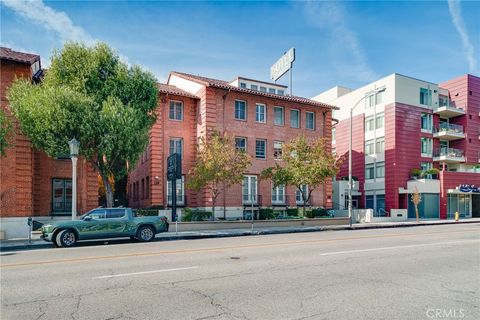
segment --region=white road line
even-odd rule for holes
[[[101,276],[91,278],[93,279],[102,279],[118,277],[122,277],[140,275],[156,273],[169,272],[176,271],[189,270],[198,268],[198,266],[194,266],[190,267],[177,268],[169,269],[165,269],[148,271],[131,273],[120,274]]]
[[[480,243],[480,240],[463,240],[463,241],[441,242],[425,244],[412,245],[396,246],[387,247],[373,248],[367,249],[351,250],[345,251],[329,252],[318,254],[321,256],[337,255],[342,254],[357,253],[375,251],[386,250],[399,249],[412,248],[429,246],[448,245],[455,244],[459,244],[475,242]]]

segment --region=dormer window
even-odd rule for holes
[[[240,88],[245,88],[246,90],[247,86],[246,83],[240,82]]]

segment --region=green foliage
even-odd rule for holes
[[[413,177],[420,177],[422,174],[422,170],[417,168],[412,168],[410,171],[410,175]]]
[[[325,217],[329,217],[331,216],[326,209],[322,208],[314,208],[316,209],[308,210],[306,212],[306,217],[309,218],[316,218]]]
[[[62,50],[54,52],[49,70],[40,84],[33,84],[19,78],[14,82],[7,95],[12,111],[19,121],[22,130],[31,140],[34,146],[52,156],[69,154],[68,141],[74,137],[80,142],[80,155],[84,156],[99,172],[106,184],[107,194],[107,205],[111,207],[113,198],[110,184],[106,178],[112,176],[117,180],[123,178],[128,172],[128,168],[134,168],[136,162],[148,142],[148,133],[156,118],[155,113],[158,91],[154,76],[136,66],[130,67],[120,61],[118,55],[105,44],[101,43],[91,47],[76,43],[67,43]]]
[[[158,209],[153,209],[147,208],[149,209],[145,209],[141,208],[143,209],[133,209],[134,215],[139,216],[159,216]]]
[[[287,211],[287,216],[298,216],[299,211],[298,208],[288,208]]]
[[[320,138],[313,141],[308,141],[306,137],[302,135],[283,145],[282,160],[280,163],[277,162],[274,167],[267,168],[262,172],[261,179],[268,179],[272,180],[274,187],[281,185],[291,185],[296,186],[301,193],[303,202],[306,204],[309,200],[312,192],[319,186],[325,183],[337,174],[342,160],[337,160],[328,147],[326,139]],[[300,187],[304,185],[308,185],[308,194]]]
[[[0,109],[0,157],[2,157],[6,155],[6,151],[5,151],[10,145],[9,139],[13,129],[13,125],[11,121],[8,117],[4,109]]]
[[[275,217],[274,210],[271,208],[261,208],[259,211],[259,220],[267,220],[274,219]]]
[[[195,210],[189,209],[191,208],[186,208],[183,214],[182,215],[182,221],[186,222],[193,221],[202,221],[211,220],[212,214],[212,212]]]
[[[205,189],[209,191],[212,197],[213,213],[215,209],[216,200],[224,188],[228,188],[232,185],[241,183],[243,180],[243,175],[250,164],[250,158],[246,153],[235,148],[234,138],[226,134],[222,134],[214,130],[208,139],[202,137],[199,144],[194,167],[190,171],[191,178],[187,185],[188,188],[198,191]]]

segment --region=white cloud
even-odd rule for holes
[[[469,38],[469,35],[462,16],[461,11],[460,2],[455,0],[448,0],[448,5],[450,14],[452,18],[452,22],[456,29],[459,34],[462,41],[463,49],[465,55],[468,62],[469,70],[470,73],[476,73],[480,70],[477,69],[477,59],[474,52],[474,47]]]
[[[307,1],[305,7],[307,18],[311,24],[319,28],[324,29],[330,32],[330,37],[333,43],[325,43],[326,46],[334,46],[337,50],[338,54],[344,57],[346,56],[338,67],[339,71],[346,72],[358,81],[365,82],[373,81],[379,77],[377,73],[369,66],[363,50],[355,32],[347,26],[348,17],[344,7],[340,4],[335,2],[325,2]]]
[[[32,22],[58,34],[62,42],[69,41],[80,41],[90,45],[95,43],[95,39],[82,28],[78,26],[76,26],[67,14],[63,12],[57,11],[50,7],[45,5],[42,0],[26,1],[28,0],[3,0],[2,3],[6,6],[14,11],[18,14]]]

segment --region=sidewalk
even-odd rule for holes
[[[348,225],[335,225],[315,227],[286,227],[264,228],[256,228],[254,223],[253,229],[231,229],[219,230],[175,232],[175,223],[170,223],[170,232],[158,234],[155,241],[191,240],[196,239],[233,237],[259,235],[296,233],[309,232],[348,230],[357,230],[383,228],[397,228],[438,225],[453,224],[480,224],[480,218],[471,218],[456,222],[452,220],[426,220],[418,222],[414,221],[402,222],[364,223],[355,224],[351,227]],[[40,234],[37,231],[32,237],[31,243],[26,239],[0,240],[0,251],[22,250],[27,249],[54,248],[52,243],[39,239]],[[106,242],[113,243],[124,243],[126,238],[120,238],[111,240],[92,240],[90,241],[97,244]],[[126,242],[130,242],[129,238]]]

